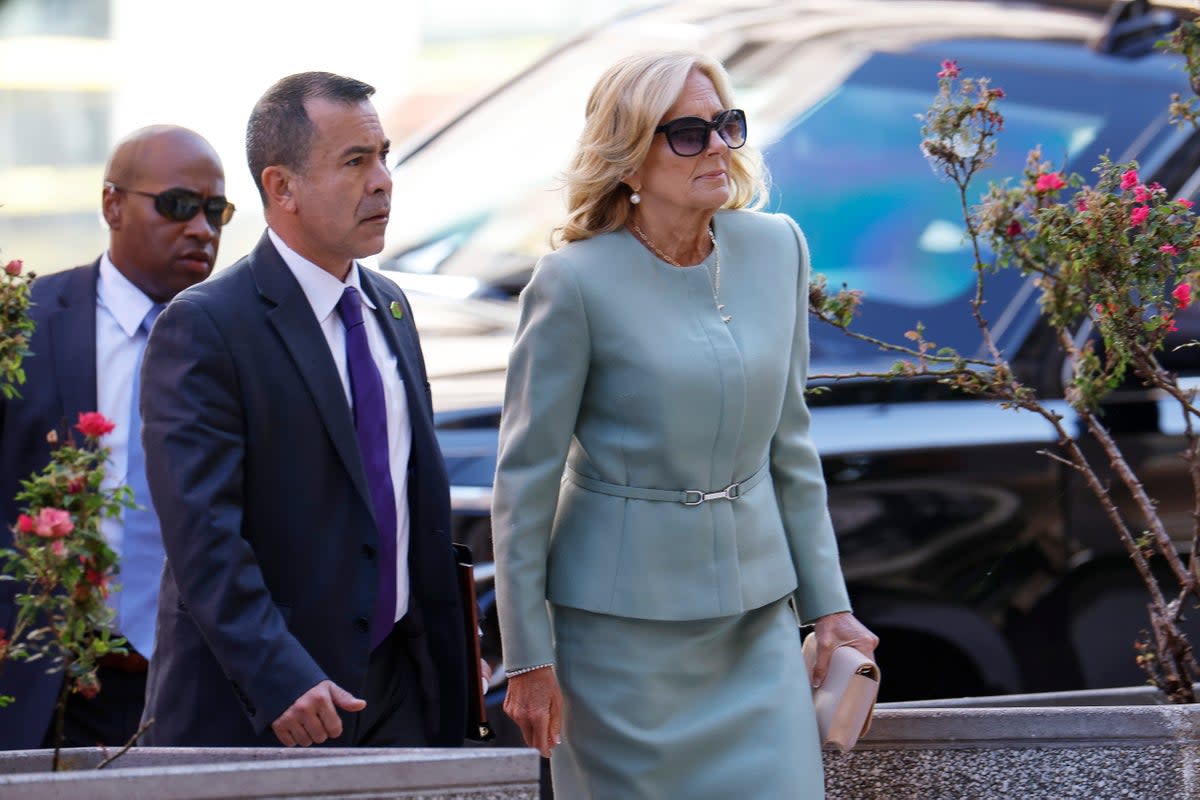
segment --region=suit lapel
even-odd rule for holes
[[[89,269],[76,270],[57,297],[58,307],[48,319],[50,349],[53,355],[55,377],[67,427],[73,425],[80,412],[97,410],[96,331],[96,290],[99,267],[98,261]]]
[[[308,388],[328,433],[356,488],[368,508],[373,507],[358,445],[350,408],[345,396],[342,382],[327,342],[304,293],[265,233],[252,255],[250,267],[260,294],[272,307],[267,312],[268,321],[276,329],[294,364]]]

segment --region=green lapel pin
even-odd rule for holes
[[[402,304],[398,301],[392,301],[389,306],[391,314],[395,319],[399,320],[403,318],[404,314]]]

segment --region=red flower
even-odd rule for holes
[[[988,95],[993,98],[998,99],[1002,99],[1006,96],[1005,92],[1002,88],[996,87],[988,90]]]
[[[1022,227],[1016,219],[1010,221],[1009,225],[1007,226],[1006,235],[1010,238],[1018,236],[1022,233]]]
[[[10,276],[17,276],[21,273],[23,266],[22,260],[10,260],[5,267],[5,272]]]
[[[20,514],[17,521],[17,527],[20,532],[26,534],[34,533],[35,523],[34,518],[26,514]]]
[[[76,426],[86,437],[97,438],[108,434],[115,428],[115,424],[106,418],[101,412],[81,412]]]
[[[1188,200],[1180,198],[1174,202],[1186,209],[1191,209],[1194,205],[1193,201]]]
[[[69,481],[65,491],[69,494],[78,494],[82,492],[86,486],[84,478],[80,476],[76,476]]]
[[[1151,196],[1151,194],[1147,187],[1143,185],[1139,185],[1134,188],[1135,200],[1142,203],[1148,202]]]
[[[1173,245],[1169,244],[1165,244],[1159,247],[1159,251],[1166,254],[1173,255],[1178,255],[1178,249]]]
[[[1137,171],[1131,169],[1122,174],[1120,186],[1122,190],[1130,190],[1139,184],[1139,179]]]
[[[944,60],[942,63],[942,69],[937,73],[937,77],[942,78],[956,78],[960,73],[960,68],[955,60]]]
[[[88,676],[80,679],[77,685],[77,691],[85,698],[91,700],[100,692],[100,686],[98,680],[93,676]]]
[[[1191,286],[1188,284],[1180,284],[1172,291],[1172,295],[1175,299],[1180,310],[1186,309],[1191,304]]]
[[[59,538],[67,536],[75,527],[68,511],[52,508],[43,508],[36,517],[34,531],[37,535],[46,538]]]
[[[1077,200],[1076,205],[1079,212],[1086,212],[1088,209],[1086,199],[1081,198]]]
[[[1035,186],[1036,192],[1046,192],[1059,190],[1067,186],[1059,173],[1045,173],[1038,176]]]
[[[1145,222],[1150,213],[1150,208],[1143,206],[1135,208],[1131,213],[1130,220],[1130,227],[1137,227]]]

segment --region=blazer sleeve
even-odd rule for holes
[[[551,628],[546,601],[547,563],[552,528],[565,461],[577,419],[589,367],[590,343],[586,314],[580,290],[561,253],[545,255],[520,298],[520,318],[507,373],[493,505],[493,525],[498,613],[507,670],[554,663]]]
[[[780,421],[771,443],[771,470],[777,498],[798,580],[794,598],[799,617],[806,623],[830,613],[850,610],[850,603],[841,570],[836,539],[827,505],[827,493],[820,460],[811,436],[811,416],[805,399],[809,362],[808,286],[810,265],[806,240],[796,223],[785,215],[780,215],[793,231],[799,254],[795,327],[791,344],[790,363]]]
[[[263,712],[247,719],[261,734],[295,699],[327,677],[302,645],[289,633],[282,615],[274,604],[253,549],[242,535],[244,495],[244,422],[237,376],[229,346],[203,307],[185,298],[176,298],[157,320],[146,349],[142,373],[143,440],[152,499],[160,519],[164,546],[182,602],[226,675]]]

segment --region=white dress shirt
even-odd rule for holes
[[[98,411],[115,424],[114,430],[103,439],[110,450],[110,462],[106,468],[102,488],[108,490],[127,482],[127,467],[134,368],[146,340],[139,335],[140,324],[155,303],[119,271],[106,251],[100,260],[96,297],[96,382]],[[122,520],[105,518],[101,521],[100,528],[110,546],[120,556],[123,538]]]
[[[396,357],[386,339],[374,313],[364,312],[363,316],[372,357],[382,377],[387,417],[386,421],[391,473],[395,493],[397,528],[396,621],[406,613],[409,599],[409,581],[407,560],[410,525],[407,491],[407,472],[411,448],[411,427],[403,379],[400,375]],[[345,329],[336,307],[346,287],[353,286],[357,289],[364,305],[373,311],[375,306],[361,288],[358,263],[354,263],[344,283],[327,271],[307,260],[288,247],[274,231],[268,228],[269,237],[302,289],[326,339],[341,379],[348,404],[354,407],[347,361]]]

